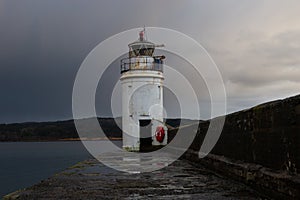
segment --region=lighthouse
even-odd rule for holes
[[[164,56],[155,56],[154,53],[156,47],[161,47],[164,45],[156,45],[146,39],[145,28],[139,32],[138,40],[128,44],[129,50],[128,58],[121,59],[121,75],[120,79],[122,90],[122,127],[123,133],[122,137],[123,141],[123,149],[130,151],[143,151],[162,146],[167,144],[167,129],[164,123],[163,96],[163,83],[164,79],[163,72],[163,64]]]

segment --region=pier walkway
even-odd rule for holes
[[[166,167],[157,171],[137,174],[131,174],[114,170],[104,165],[95,159],[91,159],[79,163],[52,177],[26,189],[12,193],[6,196],[5,199],[198,199],[216,199],[220,200],[225,199],[266,199],[248,187],[242,184],[217,175],[203,167],[199,166],[195,167],[186,160],[178,160]]]

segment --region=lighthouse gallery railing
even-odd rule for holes
[[[163,63],[162,59],[157,58],[153,57],[154,58],[150,57],[137,57],[133,58],[125,58],[121,60],[121,73],[122,73],[133,70],[150,70],[163,72]]]

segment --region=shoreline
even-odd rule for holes
[[[10,143],[27,142],[59,142],[76,141],[109,141],[107,140],[116,141],[121,141],[122,139],[123,138],[115,137],[109,137],[107,138],[76,138],[70,138],[58,139],[54,139],[36,140],[17,140],[13,141],[9,140],[5,141],[0,141],[0,143]]]

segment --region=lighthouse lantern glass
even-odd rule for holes
[[[154,52],[154,45],[150,43],[140,43],[140,42],[138,43],[129,45],[129,57],[144,56],[148,56],[152,57]]]

